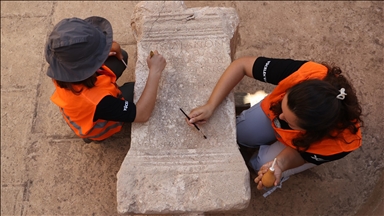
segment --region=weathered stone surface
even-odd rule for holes
[[[151,50],[157,50],[168,60],[160,83],[156,106],[149,121],[143,124],[133,123],[131,135],[131,147],[117,175],[117,200],[119,213],[167,213],[204,212],[243,209],[248,206],[250,196],[249,173],[237,148],[236,137],[234,97],[231,93],[219,107],[208,123],[200,128],[208,138],[204,139],[202,134],[186,124],[181,108],[187,113],[193,108],[206,102],[214,86],[224,70],[231,62],[231,40],[235,34],[239,20],[236,11],[232,8],[211,7],[197,8],[186,8],[182,2],[140,2],[136,7],[132,17],[132,26],[137,42],[137,51],[135,98],[136,102],[144,89],[148,71],[146,59]]]

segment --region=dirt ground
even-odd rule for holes
[[[47,67],[44,57],[44,46],[47,35],[61,19],[71,17],[103,16],[112,22],[115,38],[129,54],[128,68],[119,82],[133,81],[136,58],[136,43],[130,27],[130,18],[138,1],[1,1],[1,215],[117,215],[116,190],[116,174],[130,147],[130,128],[128,124],[120,134],[100,144],[86,144],[74,135],[62,118],[58,108],[49,99],[54,89],[50,79],[45,75]],[[384,104],[384,72],[383,68],[384,44],[384,14],[382,1],[336,1],[332,2],[306,1],[185,1],[186,7],[232,7],[237,10],[240,20],[235,58],[248,55],[311,60],[337,64],[355,86],[364,112],[363,144],[361,148],[341,160],[325,164],[291,177],[281,188],[265,199],[252,183],[252,197],[249,207],[239,212],[218,212],[205,214],[233,216],[275,215],[384,215],[384,187],[383,138],[384,120],[382,108]],[[259,90],[271,91],[273,86],[246,78],[235,88],[236,92],[255,92]]]

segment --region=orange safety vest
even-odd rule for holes
[[[97,105],[105,96],[110,95],[117,97],[122,98],[121,91],[117,88],[116,81],[116,76],[107,66],[103,65],[103,70],[98,71],[100,75],[98,76],[94,87],[89,89],[84,87],[81,93],[77,95],[66,89],[60,87],[54,82],[56,90],[51,97],[51,99],[56,105],[60,107],[61,112],[66,122],[77,135],[82,138],[86,138],[94,140],[103,140],[120,131],[122,127],[123,123],[121,122],[102,120],[100,119],[94,122],[93,120]],[[79,90],[81,87],[74,86],[75,90]]]
[[[300,82],[311,79],[324,79],[327,74],[327,68],[323,65],[313,62],[306,62],[295,72],[278,83],[277,87],[267,96],[264,99],[261,103],[261,107],[264,112],[271,121],[271,124],[275,132],[277,139],[284,144],[293,148],[296,149],[292,142],[292,140],[302,133],[301,131],[288,129],[277,128],[274,123],[275,118],[277,117],[270,109],[271,105],[282,100],[287,90]],[[362,138],[360,128],[356,134],[352,134],[349,129],[345,129],[336,139],[326,138],[318,142],[312,144],[306,152],[327,156],[343,152],[350,152],[360,147]],[[355,126],[360,127],[359,122]]]

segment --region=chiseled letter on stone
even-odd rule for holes
[[[161,79],[155,108],[149,121],[141,124],[133,122],[131,136],[131,147],[117,175],[117,200],[119,213],[160,214],[197,213],[243,209],[247,207],[250,199],[249,173],[244,163],[236,143],[235,109],[234,98],[232,92],[220,105],[207,123],[200,126],[201,131],[206,135],[207,139],[195,128],[187,125],[180,107],[188,114],[190,110],[205,103],[221,75],[231,62],[231,42],[234,38],[239,20],[236,11],[232,8],[212,7],[194,8],[186,8],[182,1],[172,1],[154,2],[150,1],[137,3],[131,23],[137,42],[137,51],[135,101],[137,101],[144,88],[148,74],[146,59],[151,50],[157,50],[165,57],[167,64]]]

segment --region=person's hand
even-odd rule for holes
[[[166,61],[162,55],[157,52],[159,51],[156,50],[152,53],[155,54],[151,57],[149,54],[148,56],[146,60],[147,60],[147,62],[150,73],[161,75],[161,74],[164,69],[166,65]]]
[[[209,119],[213,112],[214,111],[209,104],[205,104],[205,105],[198,107],[192,110],[188,116],[190,117],[190,120],[186,119],[187,123],[191,126],[193,126],[193,123],[198,124],[204,124]]]
[[[120,60],[124,59],[123,58],[123,57],[120,45],[117,42],[113,41],[111,49],[109,53],[109,56],[115,56]]]
[[[143,123],[148,121],[155,106],[159,84],[160,79],[163,71],[166,65],[166,61],[162,55],[161,55],[155,50],[152,57],[149,54],[146,60],[149,70],[148,76],[146,82],[144,89],[139,99],[136,104],[136,117],[134,122],[139,122]]]
[[[271,161],[263,165],[260,169],[258,173],[258,175],[254,180],[254,181],[257,185],[257,189],[259,190],[262,190],[264,186],[263,185],[261,180],[263,176],[268,170],[272,165],[273,161]],[[278,165],[278,163],[275,163],[274,168],[274,174],[276,179],[274,183],[274,186],[277,186],[280,182],[281,177],[282,175],[282,171]]]

